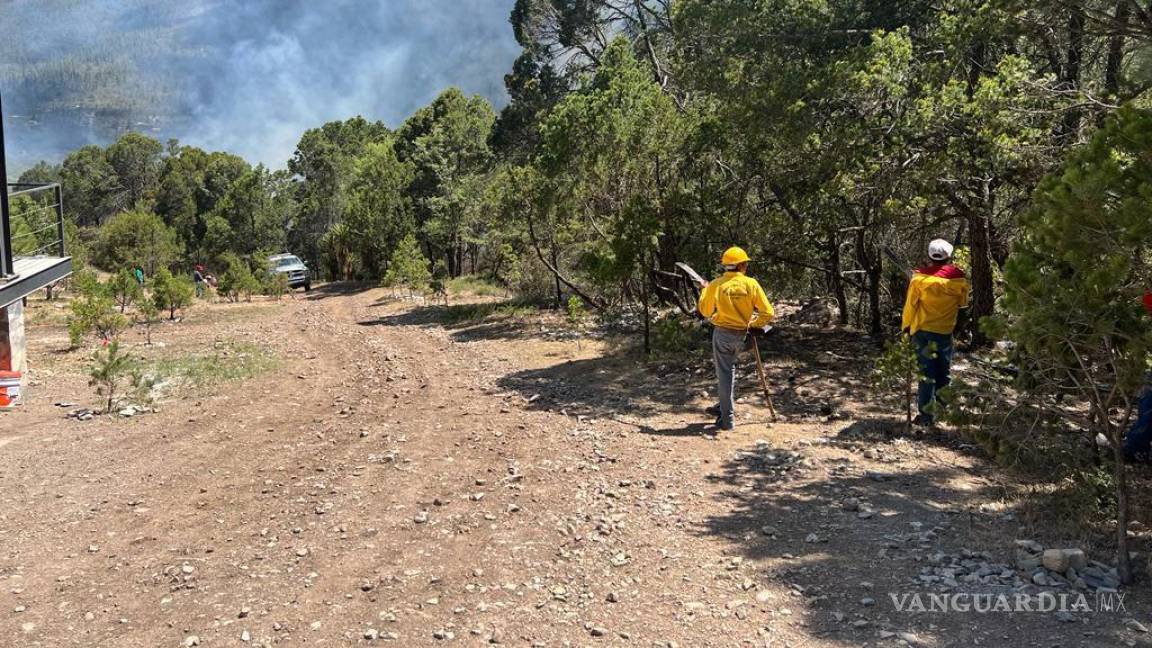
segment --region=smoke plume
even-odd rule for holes
[[[87,143],[105,144],[128,128],[214,150],[226,150],[277,168],[284,166],[303,130],[357,114],[395,126],[450,85],[485,96],[499,108],[507,101],[502,80],[519,51],[507,19],[514,0],[11,0],[0,4],[0,82],[9,130],[9,154],[17,168],[42,158],[57,161],[69,150]]]

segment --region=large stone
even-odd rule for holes
[[[1070,568],[1078,570],[1085,568],[1087,565],[1087,560],[1086,556],[1082,550],[1077,548],[1075,548],[1062,550],[1068,562]]]
[[[1039,555],[1032,554],[1025,551],[1017,551],[1016,556],[1015,564],[1017,568],[1023,571],[1030,572],[1034,570],[1041,565],[1042,561]]]
[[[1032,540],[1016,540],[1015,543],[1018,548],[1025,551],[1038,554],[1043,552],[1044,550],[1043,546]]]
[[[1062,549],[1048,549],[1042,555],[1042,565],[1046,568],[1050,570],[1061,574],[1067,571],[1070,565],[1070,560],[1068,555]]]

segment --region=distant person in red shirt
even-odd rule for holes
[[[931,427],[935,422],[935,405],[938,400],[938,393],[952,382],[950,374],[953,349],[953,335],[960,317],[961,311],[968,308],[970,290],[968,281],[963,271],[952,264],[953,245],[942,239],[936,239],[929,244],[927,265],[917,269],[910,282],[904,307],[902,328],[912,339],[917,351],[921,376],[918,391],[919,412],[914,424]]]
[[[203,265],[197,264],[194,269],[194,273],[193,277],[195,286],[195,293],[197,298],[203,298],[205,293],[205,286],[207,282],[205,271],[205,267]]]

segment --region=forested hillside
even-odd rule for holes
[[[0,26],[8,36],[0,41],[0,83],[9,129],[9,168],[23,171],[42,158],[58,162],[71,150],[93,143],[105,145],[132,129],[161,139],[180,138],[207,147],[224,148],[272,166],[281,167],[302,131],[333,118],[367,111],[394,125],[437,94],[448,78],[499,103],[505,98],[499,74],[515,57],[516,46],[504,19],[513,0],[479,0],[462,4],[453,0],[401,0],[385,3],[345,0],[321,4],[303,0],[248,0],[239,4],[214,0],[100,0],[14,0],[0,4]]]
[[[94,3],[71,0],[48,0],[41,2],[11,2],[0,5],[0,24],[8,36],[0,40],[0,88],[4,93],[6,117],[9,121],[10,166],[24,169],[36,160],[33,156],[60,155],[89,141],[107,141],[130,129],[149,132],[181,128],[181,105],[175,101],[179,82],[177,70],[199,58],[196,52],[183,47],[175,33],[185,17],[195,14],[202,3],[192,2],[176,5],[158,0],[122,0],[111,3]]]
[[[1144,73],[1149,26],[1140,3],[1066,2],[1042,7],[1005,0],[957,0],[930,7],[922,3],[626,2],[608,0],[570,5],[539,0],[519,0],[510,19],[523,53],[506,79],[512,103],[497,116],[487,101],[450,89],[395,130],[357,117],[304,132],[285,173],[252,166],[238,158],[130,135],[109,148],[76,150],[59,168],[37,168],[31,174],[65,179],[70,215],[81,228],[93,228],[132,208],[154,213],[179,244],[173,264],[218,263],[229,253],[255,260],[263,252],[291,248],[333,277],[379,280],[387,271],[397,242],[413,234],[433,267],[448,275],[483,274],[541,297],[556,288],[580,294],[594,309],[613,308],[663,297],[645,287],[653,273],[683,259],[707,268],[730,241],[746,244],[777,291],[831,295],[842,317],[879,336],[902,292],[903,272],[917,262],[928,239],[946,235],[967,251],[977,318],[992,314],[998,280],[1035,187],[1123,104],[1142,105],[1149,76]],[[66,61],[48,67],[68,75]]]

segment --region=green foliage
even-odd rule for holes
[[[384,275],[390,253],[405,236],[414,232],[415,222],[412,199],[408,191],[414,179],[412,164],[399,161],[393,142],[373,142],[366,145],[363,155],[354,160],[349,188],[349,200],[346,222],[336,225],[346,230],[337,236],[338,241],[329,241],[329,262],[342,267],[346,279],[356,272],[376,280]]]
[[[162,268],[152,278],[151,286],[153,303],[158,310],[168,312],[170,320],[175,320],[177,311],[186,309],[192,304],[195,293],[195,287],[191,279],[183,276],[175,277],[166,268]]]
[[[1115,495],[1117,486],[1114,474],[1105,467],[1093,466],[1073,471],[1061,482],[1059,496],[1054,499],[1057,515],[1070,518],[1081,524],[1086,524],[1102,520],[1114,520],[1117,512],[1116,508],[1117,504]]]
[[[466,294],[484,297],[507,296],[507,289],[495,283],[484,277],[469,274],[447,280],[445,289],[452,294]]]
[[[108,290],[119,308],[119,312],[123,313],[132,305],[143,301],[144,293],[131,268],[123,268],[110,279],[108,285]]]
[[[276,301],[280,301],[286,293],[290,292],[290,286],[287,274],[279,272],[269,271],[265,271],[262,285],[264,294],[268,296],[273,297]]]
[[[62,187],[65,197],[65,210],[71,221],[81,226],[99,225],[115,213],[117,206],[113,188],[116,184],[115,172],[109,163],[103,150],[99,146],[89,145],[72,152],[65,159],[62,165],[61,176]]]
[[[1144,383],[1148,353],[1152,346],[1152,327],[1140,301],[1152,280],[1143,251],[1152,243],[1152,165],[1147,155],[1152,149],[1152,113],[1125,109],[1087,145],[1072,155],[1063,172],[1046,178],[1035,196],[1035,207],[1023,218],[1021,238],[1005,269],[1006,291],[1003,303],[1007,316],[987,323],[990,331],[1013,339],[1034,365],[1032,375],[1036,391],[1065,391],[1089,403],[1098,416],[1091,430],[1119,437],[1124,424],[1109,417],[1114,408],[1128,406]]]
[[[144,332],[146,345],[151,346],[153,328],[157,324],[160,314],[160,312],[153,300],[146,299],[142,299],[138,305],[135,317],[135,322],[143,328]]]
[[[209,353],[192,353],[175,356],[165,356],[150,367],[149,373],[175,385],[177,389],[186,390],[196,393],[231,382],[242,381],[274,369],[278,363],[276,356],[266,348],[247,343],[217,342]]]
[[[915,345],[909,336],[901,335],[897,340],[886,343],[884,351],[878,358],[874,372],[874,384],[879,391],[887,394],[903,406],[906,424],[910,430],[912,419],[916,386],[919,375],[918,355]]]
[[[424,240],[434,255],[444,258],[451,277],[463,273],[464,255],[469,243],[481,236],[485,214],[483,209],[484,173],[492,160],[488,140],[495,118],[491,105],[480,96],[467,97],[456,88],[448,88],[428,106],[417,111],[397,132],[396,151],[399,160],[410,165],[414,172],[410,188]]]
[[[390,130],[380,122],[369,122],[361,117],[332,122],[304,133],[288,166],[289,172],[301,179],[296,191],[297,217],[289,234],[288,247],[315,264],[321,257],[321,239],[329,229],[347,217],[349,200],[348,188],[353,179],[355,162],[363,155],[370,144],[384,142],[390,137]],[[336,268],[328,268],[330,275],[337,275]]]
[[[241,300],[251,301],[252,295],[262,290],[262,283],[253,272],[248,263],[243,259],[234,255],[229,255],[222,260],[226,265],[226,270],[219,279],[218,290],[225,298],[234,303]],[[285,276],[285,285],[287,281]]]
[[[97,262],[100,267],[113,272],[125,267],[142,266],[148,276],[154,275],[158,270],[168,267],[176,258],[179,252],[175,231],[166,225],[159,216],[140,207],[117,214],[100,228],[100,254]]]
[[[441,321],[447,326],[469,326],[485,321],[493,321],[522,318],[536,311],[536,304],[516,299],[496,302],[476,302],[452,305],[442,309]]]
[[[78,226],[70,220],[66,220],[65,225],[65,247],[66,253],[72,258],[73,268],[85,268],[89,265],[91,253],[89,245],[82,237]]]
[[[93,353],[89,373],[89,385],[96,388],[97,395],[103,399],[104,413],[111,413],[121,400],[126,398],[147,399],[154,383],[142,373],[139,361],[131,354],[122,350],[119,341],[113,341],[103,349],[99,349]]]
[[[428,261],[416,240],[415,236],[409,234],[399,244],[394,251],[388,265],[388,269],[382,284],[388,287],[406,286],[411,290],[422,291],[427,288],[432,275],[428,267]]]
[[[1122,580],[1128,581],[1126,471],[1122,449],[1124,433],[1135,415],[1135,400],[1145,382],[1152,342],[1152,324],[1140,301],[1152,282],[1146,253],[1152,242],[1152,113],[1128,107],[1109,121],[1088,145],[1072,153],[1062,172],[1046,177],[1036,194],[1034,207],[1022,218],[1022,232],[1005,269],[1004,316],[988,322],[989,331],[1011,338],[1025,355],[1027,379],[1019,384],[1036,398],[1060,394],[1087,405],[1088,416],[1077,409],[1061,408],[1054,410],[1085,430],[1090,438],[1102,434],[1112,445],[1118,516],[1118,556]]]
[[[550,209],[546,212],[547,228],[567,237],[575,233],[569,218],[583,216],[602,223],[603,238],[585,230],[578,235],[580,242],[579,262],[599,288],[620,288],[648,265],[668,222],[669,192],[675,190],[677,148],[682,144],[686,125],[671,97],[655,83],[649,71],[634,58],[624,39],[617,39],[606,51],[596,75],[585,86],[565,97],[541,124],[541,170],[544,174],[541,198]]]
[[[654,352],[661,354],[666,354],[673,357],[681,358],[694,353],[698,353],[700,349],[705,348],[704,329],[699,325],[698,320],[688,318],[677,312],[670,312],[656,318],[652,323],[651,338],[651,345]]]
[[[232,181],[205,219],[217,230],[214,234],[215,240],[205,241],[205,253],[214,260],[229,252],[249,257],[262,250],[281,250],[286,243],[287,217],[292,214],[286,176],[268,171],[261,164],[253,169],[248,170]]]
[[[94,334],[104,342],[113,340],[128,327],[128,321],[117,309],[116,302],[108,285],[103,283],[90,271],[81,271],[72,279],[76,295],[69,304],[70,313],[67,319],[67,325],[71,347],[78,348],[87,336]]]
[[[12,197],[10,201],[10,222],[13,251],[15,255],[56,254],[59,237],[56,224],[56,215],[51,202],[47,197],[35,197],[24,195]]]
[[[161,156],[164,147],[159,141],[139,133],[130,132],[123,135],[105,150],[105,154],[108,164],[118,180],[115,198],[118,205],[122,208],[138,204],[151,196],[157,188],[162,165]]]
[[[326,265],[334,272],[336,277],[343,280],[353,280],[357,274],[359,259],[356,254],[356,247],[358,238],[348,222],[334,224],[325,234],[319,243],[324,256]]]

